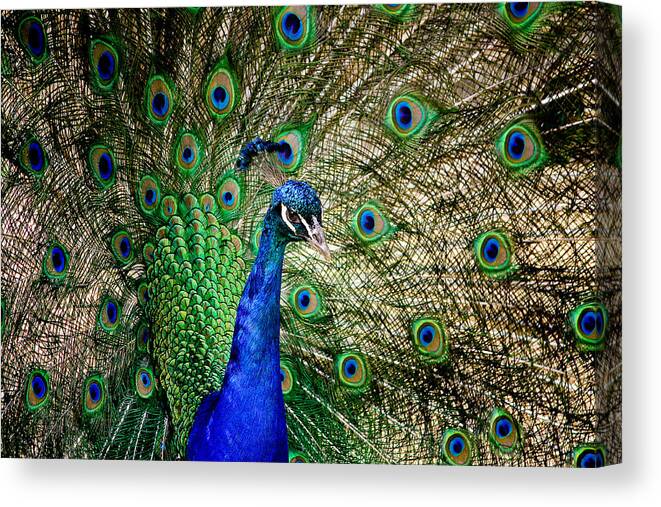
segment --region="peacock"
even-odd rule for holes
[[[1,225],[2,453],[4,457],[472,465],[597,467],[621,461],[621,15],[618,7],[590,2],[492,4],[421,4],[19,11],[2,11],[2,112]]]

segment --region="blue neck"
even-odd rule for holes
[[[212,393],[205,397],[197,412],[189,438],[186,458],[193,460],[218,461],[288,461],[288,448],[284,401],[281,388],[279,339],[280,329],[280,299],[282,270],[286,241],[278,236],[272,225],[270,215],[266,216],[258,254],[251,271],[238,306],[231,351],[221,391]]]

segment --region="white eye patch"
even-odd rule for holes
[[[283,220],[288,227],[292,232],[296,233],[296,230],[294,226],[288,218],[287,216],[288,214],[288,208],[283,204],[281,204],[281,216]]]

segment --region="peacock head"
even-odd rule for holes
[[[276,189],[273,195],[269,214],[274,225],[276,234],[287,241],[308,241],[326,260],[330,260],[330,252],[325,240],[322,225],[322,208],[320,200],[313,188],[305,182],[290,180]]]

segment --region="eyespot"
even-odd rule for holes
[[[137,349],[141,352],[147,352],[149,344],[150,338],[150,331],[148,326],[145,322],[141,322],[136,328],[135,335],[136,341],[136,345]]]
[[[286,50],[295,50],[300,49],[313,40],[314,34],[314,17],[312,8],[309,6],[289,6],[281,9],[275,17],[275,30],[279,44]]]
[[[144,281],[139,284],[138,289],[138,303],[143,307],[147,305],[149,301],[149,287],[148,282]]]
[[[115,232],[111,240],[111,250],[115,258],[119,264],[124,265],[129,264],[134,258],[132,238],[127,231],[121,230]]]
[[[296,376],[293,368],[291,364],[287,361],[282,360],[280,366],[280,374],[281,386],[283,394],[285,400],[288,400],[295,389],[296,385]]]
[[[121,308],[117,302],[117,301],[109,297],[103,299],[100,307],[98,321],[101,327],[107,332],[111,332],[115,330],[119,327],[121,315]]]
[[[313,319],[321,314],[321,299],[317,290],[313,287],[309,285],[304,285],[293,290],[290,294],[290,304],[298,316],[304,319]]]
[[[162,198],[160,208],[160,213],[161,217],[167,222],[170,217],[174,216],[177,212],[178,207],[178,203],[175,197],[171,195],[167,195]]]
[[[39,369],[31,371],[26,380],[26,395],[25,400],[27,408],[31,411],[35,411],[45,405],[49,397],[50,391],[49,375],[46,371]]]
[[[390,230],[390,226],[387,220],[382,213],[376,203],[369,202],[362,206],[356,213],[353,220],[353,228],[358,238],[365,243],[372,243],[384,237]]]
[[[412,331],[414,344],[426,360],[437,363],[444,362],[448,360],[448,343],[444,327],[440,322],[434,319],[426,318],[422,318],[414,322],[412,326]]]
[[[309,458],[305,454],[295,451],[290,450],[289,453],[289,463],[307,463],[309,462]]]
[[[411,96],[405,95],[397,98],[392,102],[388,110],[386,121],[386,125],[399,136],[405,138],[420,133],[427,121],[427,111],[424,105],[417,99]]]
[[[210,73],[205,90],[205,101],[208,109],[212,116],[218,119],[222,119],[231,113],[238,104],[239,100],[239,94],[238,81],[235,74],[229,67],[227,59],[225,59]]]
[[[154,261],[155,249],[154,245],[152,243],[148,242],[143,246],[142,256],[146,263],[150,263]]]
[[[474,241],[474,252],[480,268],[487,276],[500,277],[505,275],[512,269],[512,247],[509,238],[505,235],[497,231],[492,231],[482,234]]]
[[[115,161],[112,153],[107,146],[101,145],[93,145],[89,152],[88,159],[88,164],[93,177],[98,186],[103,189],[106,189],[113,185],[115,181]]]
[[[541,10],[542,4],[541,2],[509,2],[504,4],[504,13],[506,18],[513,28],[521,28],[530,24],[539,14]]]
[[[94,81],[98,88],[105,91],[111,89],[114,85],[119,74],[119,60],[117,52],[108,42],[99,39],[92,41],[90,48],[90,62],[92,70],[92,74]]]
[[[139,396],[144,399],[148,399],[153,395],[154,391],[154,378],[153,371],[149,368],[144,367],[142,368],[138,368],[135,375],[135,385],[136,391]]]
[[[172,90],[170,86],[163,76],[156,76],[151,78],[148,83],[146,91],[146,108],[150,119],[156,124],[163,124],[168,121],[174,107]]]
[[[257,256],[259,249],[259,247],[263,230],[263,227],[260,223],[255,229],[251,237],[251,248],[253,255]]]
[[[47,52],[47,38],[42,21],[36,17],[30,16],[21,21],[18,28],[19,40],[21,44],[36,65],[44,61],[48,55]]]
[[[193,174],[199,165],[202,157],[201,144],[198,138],[191,133],[181,133],[176,144],[175,155],[175,162],[182,173],[188,175]]]
[[[500,158],[504,165],[518,174],[526,174],[544,163],[546,156],[540,137],[536,130],[530,125],[521,123],[510,127],[501,134],[496,143],[497,150]]]
[[[276,166],[285,173],[290,174],[295,172],[302,164],[304,160],[304,151],[305,141],[303,133],[298,130],[292,130],[281,133],[273,141],[281,145],[280,151],[274,153],[273,158]]]
[[[393,17],[399,18],[403,17],[411,12],[414,8],[414,4],[376,4],[375,7],[385,13]]]
[[[43,175],[48,165],[48,158],[40,142],[36,138],[32,137],[22,146],[19,156],[19,164],[25,171],[35,176],[40,177]]]
[[[580,305],[570,312],[570,321],[579,349],[586,351],[593,351],[604,350],[608,321],[608,313],[604,305],[600,303],[586,303]]]
[[[492,444],[499,450],[503,452],[511,452],[516,449],[520,442],[520,432],[517,424],[509,413],[502,409],[496,408],[492,413],[490,419],[490,424],[489,437]]]
[[[104,378],[98,375],[94,375],[85,380],[83,388],[83,411],[85,415],[90,416],[101,412],[105,404],[105,383]]]
[[[472,443],[470,438],[467,433],[459,429],[449,429],[444,432],[443,438],[442,451],[444,460],[451,465],[470,465],[472,461]]]
[[[200,206],[204,212],[208,213],[215,214],[217,210],[217,204],[215,199],[213,195],[207,193],[200,196]]]
[[[363,388],[367,386],[368,382],[368,371],[366,362],[362,355],[355,353],[346,353],[338,356],[335,361],[336,367],[336,373],[341,383],[347,387],[356,388]]]
[[[606,457],[605,448],[599,444],[593,444],[591,445],[581,445],[574,449],[573,454],[573,466],[577,468],[600,468],[606,465]]]
[[[140,181],[137,188],[137,193],[136,197],[140,210],[147,215],[151,216],[155,213],[159,206],[161,190],[158,182],[153,176],[144,176]]]
[[[64,246],[59,243],[54,243],[47,248],[46,253],[43,260],[42,271],[45,276],[50,279],[56,281],[64,279],[67,275],[69,264],[69,255]]]
[[[237,179],[232,176],[227,176],[220,181],[217,193],[217,201],[219,205],[221,214],[221,218],[225,221],[232,219],[236,216],[241,204],[242,194],[242,188]]]

